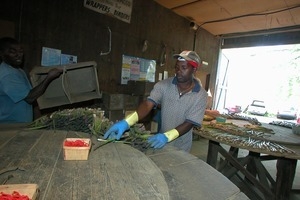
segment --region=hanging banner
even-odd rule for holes
[[[125,22],[130,23],[131,18],[132,6],[132,1],[134,0],[84,0],[84,7],[85,7],[94,11],[114,17]]]

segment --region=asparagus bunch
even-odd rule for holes
[[[151,132],[152,131],[147,130],[143,124],[136,124],[132,126],[131,126],[128,132],[125,133],[124,142],[131,145],[133,147],[143,152],[150,148],[150,144],[147,141],[148,138],[152,135]]]
[[[27,128],[32,130],[35,129],[42,129],[59,130],[74,131],[83,132],[91,134],[98,138],[102,138],[105,133],[113,123],[113,122],[104,116],[104,111],[99,108],[75,108],[73,109],[67,109],[59,111],[53,112],[52,114],[43,116],[30,124]],[[123,136],[119,142],[124,142],[122,143],[128,144],[142,151],[148,150],[149,146],[147,139],[151,136],[151,132],[147,130],[143,124],[136,124],[131,126],[127,133],[126,131]],[[107,143],[114,142],[114,140],[106,140],[104,144],[101,144],[93,150],[95,150]]]
[[[32,123],[27,127],[30,129],[50,129],[59,130],[76,131],[88,133],[93,134],[97,136],[103,135],[107,129],[111,126],[112,122],[104,116],[104,111],[99,108],[75,108],[73,109],[66,109],[54,112],[52,114],[43,116]]]

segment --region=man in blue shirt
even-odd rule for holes
[[[33,88],[21,66],[23,62],[23,50],[20,44],[17,40],[8,37],[0,38],[0,56],[1,60],[0,69],[0,123],[24,123],[33,121],[33,108],[32,103],[39,97],[44,93],[50,83],[55,79],[60,76],[63,70],[61,69],[53,69],[49,71],[47,77],[37,86]]]

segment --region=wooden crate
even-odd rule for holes
[[[11,194],[15,191],[19,192],[22,195],[26,195],[28,196],[30,200],[36,200],[38,196],[38,185],[36,184],[9,184],[5,185],[0,185],[0,192],[6,193],[7,194]]]
[[[49,70],[53,68],[61,68],[65,71],[61,76],[51,82],[42,96],[37,99],[38,104],[40,109],[42,109],[65,105],[101,98],[101,95],[99,87],[97,72],[97,65],[95,61],[90,61],[86,62],[82,62],[74,64],[44,67],[34,67],[32,71],[30,72],[30,76],[33,87],[38,85],[45,79],[48,74]]]
[[[91,146],[91,140],[87,138],[66,138],[63,143],[64,156],[64,160],[88,160],[89,153]],[[75,141],[78,140],[82,140],[90,145],[87,147],[73,147],[65,146],[65,141]]]

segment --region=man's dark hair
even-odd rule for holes
[[[15,44],[20,44],[19,41],[13,38],[9,37],[2,37],[4,38],[0,38],[0,51],[2,52],[8,48],[9,48],[10,45]]]

